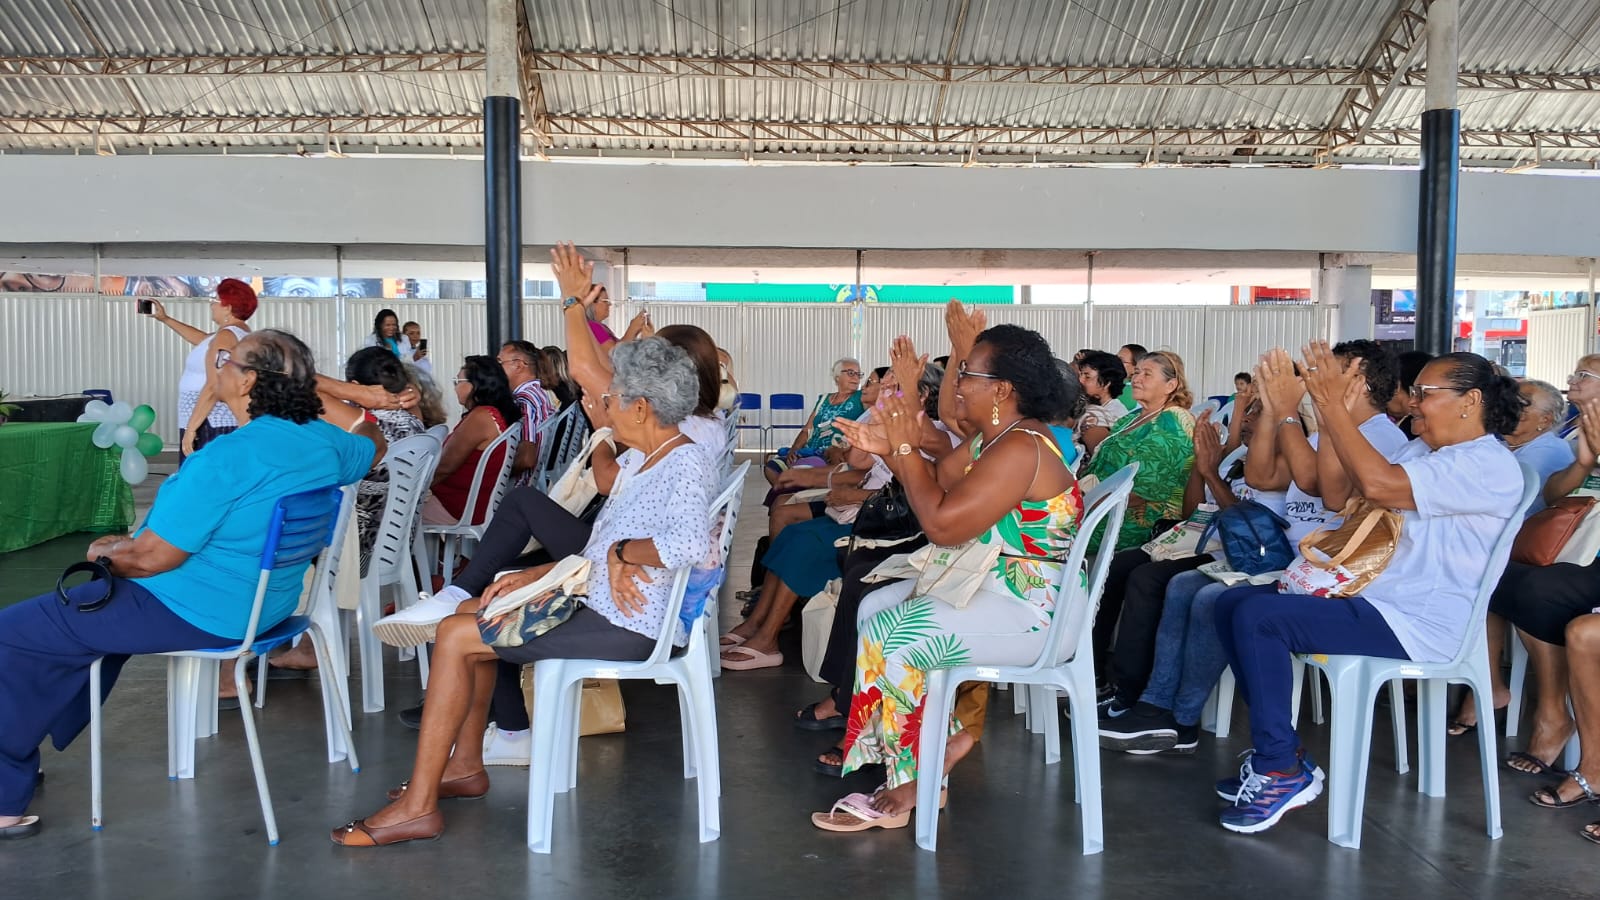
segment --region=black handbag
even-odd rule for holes
[[[912,537],[920,533],[922,529],[900,482],[892,480],[862,502],[852,528],[851,536],[853,540],[898,540]]]
[[[838,564],[842,572],[857,555],[874,550],[886,551],[881,554],[883,558],[915,549],[926,541],[922,539],[922,529],[900,483],[891,481],[863,501],[853,524],[848,540],[842,539],[836,543]]]

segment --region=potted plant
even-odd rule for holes
[[[0,391],[0,425],[3,425],[8,419],[10,415],[18,411],[19,407],[13,404],[9,404],[5,402],[7,396],[4,391]]]

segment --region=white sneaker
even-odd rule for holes
[[[486,729],[483,745],[483,764],[488,765],[517,766],[529,766],[531,759],[531,730],[507,732],[492,724]]]
[[[405,649],[434,641],[438,621],[455,613],[459,602],[438,598],[427,592],[420,592],[417,601],[406,608],[381,619],[373,625],[374,633],[382,643]]]

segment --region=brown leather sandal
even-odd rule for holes
[[[357,819],[332,831],[329,836],[334,843],[349,847],[368,847],[383,846],[417,840],[433,840],[440,837],[444,829],[444,820],[441,812],[435,810],[411,820],[386,827],[368,826],[363,819]]]
[[[438,799],[479,799],[486,795],[491,785],[485,769],[479,772],[453,780],[441,782],[439,788]],[[386,793],[391,802],[397,801],[403,796],[411,784],[408,779]]]

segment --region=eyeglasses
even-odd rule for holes
[[[508,368],[514,363],[520,364],[526,366],[527,362],[519,358],[514,357],[509,359],[497,358],[497,362],[504,368]]]
[[[610,401],[612,397],[617,396],[616,394],[609,392],[605,392],[600,395],[600,401],[602,408],[609,409],[610,407]]]
[[[1414,400],[1419,402],[1423,400],[1428,392],[1442,390],[1460,391],[1457,389],[1449,386],[1445,386],[1414,383],[1408,390],[1409,397]]]
[[[958,379],[969,377],[976,377],[995,380],[1005,380],[996,374],[972,371],[968,371],[965,359],[958,364]]]
[[[470,379],[466,378],[455,378],[452,383],[457,385],[466,383],[470,383]]]
[[[843,376],[855,377],[857,378],[861,377],[862,373],[860,370],[854,369],[842,369],[839,374]]]
[[[219,371],[227,365],[232,365],[244,370],[251,370],[260,373],[273,374],[288,377],[286,373],[238,362],[232,358],[230,350],[226,349],[217,349],[214,367]]]
[[[1566,377],[1566,382],[1570,387],[1579,383],[1585,378],[1600,380],[1600,375],[1586,370],[1579,370]]]

